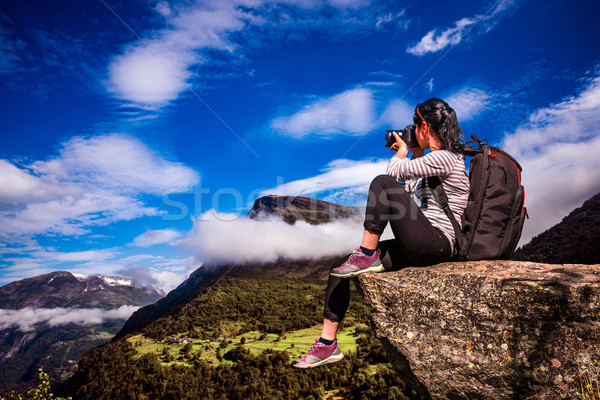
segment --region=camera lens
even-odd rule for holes
[[[395,142],[395,138],[393,135],[393,131],[389,130],[386,132],[385,138],[386,142],[385,148],[390,148]]]

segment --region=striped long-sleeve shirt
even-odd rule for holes
[[[411,159],[394,157],[389,161],[386,173],[405,183],[405,189],[416,196],[421,202],[421,208],[426,217],[447,236],[453,248],[454,247],[455,235],[452,224],[444,212],[428,185],[426,177],[433,176],[439,176],[443,187],[447,194],[449,206],[460,225],[462,215],[467,204],[469,189],[469,181],[465,166],[464,156],[445,150],[435,150],[419,158]]]

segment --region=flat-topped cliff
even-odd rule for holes
[[[359,285],[371,310],[374,328],[402,377],[425,396],[435,399],[522,399],[551,400],[581,398],[582,381],[597,381],[600,376],[600,265],[546,264],[509,261],[479,261],[475,262],[447,263],[425,268],[408,268],[395,272],[363,275],[359,279]]]

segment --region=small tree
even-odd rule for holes
[[[67,398],[58,397],[54,397],[50,390],[50,380],[48,374],[44,373],[40,367],[38,375],[38,386],[34,388],[27,389],[23,395],[18,394],[12,391],[8,398],[5,398],[0,396],[0,400],[72,400],[71,396]]]
[[[188,343],[182,348],[181,353],[184,354],[188,354],[192,351],[193,347],[192,343]]]

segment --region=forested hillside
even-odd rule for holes
[[[574,210],[558,224],[533,238],[529,243],[516,251],[513,257],[514,260],[520,260],[560,264],[565,263],[593,264],[600,263],[600,193],[587,200],[581,207]]]
[[[314,338],[319,336],[325,279],[329,265],[317,266],[313,261],[266,265],[262,268],[236,267],[227,274],[204,283],[187,303],[137,330],[89,352],[81,359],[78,370],[71,382],[68,394],[80,399],[237,399],[322,398],[329,395],[339,395],[350,398],[411,399],[415,396],[396,375],[377,339],[372,335],[368,319],[368,311],[360,296],[354,290],[351,308],[338,339],[347,358],[337,364],[311,370],[297,370],[291,367],[291,361],[307,351]]]

